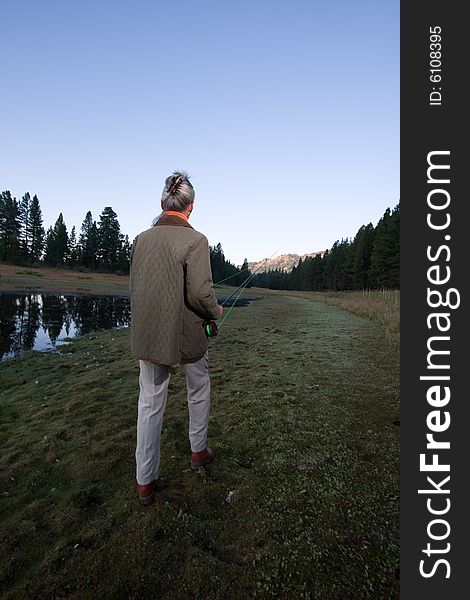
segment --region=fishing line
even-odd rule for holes
[[[239,291],[238,295],[223,318],[219,325],[216,324],[215,321],[206,321],[202,324],[207,337],[215,337],[218,333],[220,329],[224,322],[231,312],[235,306],[243,291],[251,280],[252,280],[259,269],[261,268],[265,261],[266,261],[273,257],[278,251],[275,251],[271,256],[263,260],[260,264],[240,286],[234,290],[234,292],[222,302],[221,306],[223,306]]]
[[[240,289],[240,290],[236,298],[233,302],[229,309],[226,313],[218,326],[217,327],[219,331],[224,322],[231,312],[236,305],[237,302],[239,298],[246,286],[244,288]]]
[[[222,302],[221,306],[224,306],[237,292],[242,287],[242,291],[254,277],[257,272],[263,265],[263,263],[269,260],[279,251],[275,251],[270,257],[264,259],[260,264],[250,275],[247,279],[242,282],[242,284],[235,289],[230,296],[229,296]]]
[[[228,277],[217,282],[213,283],[213,286],[218,285],[224,282],[249,270],[250,270],[250,267],[248,267],[244,269],[243,270],[233,274]]]

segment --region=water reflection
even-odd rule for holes
[[[50,294],[6,294],[0,294],[0,351],[2,360],[15,356],[26,350],[32,349],[39,350],[54,349],[62,338],[78,336],[100,329],[107,329],[130,325],[130,303],[128,298],[109,296],[89,296]]]

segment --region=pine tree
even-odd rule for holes
[[[69,244],[68,251],[69,249],[68,258],[68,264],[71,268],[75,268],[78,263],[78,251],[75,226],[73,226],[69,238]]]
[[[330,255],[330,251],[328,248],[324,253],[322,259],[322,278],[320,290],[328,290],[330,285],[329,278],[329,267]]]
[[[327,259],[326,267],[325,271],[328,279],[328,289],[335,291],[350,289],[352,262],[350,259],[349,242],[346,238],[340,241],[336,241],[333,245]]]
[[[400,213],[399,204],[391,211],[388,207],[375,230],[369,277],[375,287],[399,288],[400,260]]]
[[[117,215],[111,207],[105,207],[100,216],[100,220],[98,226],[98,250],[99,266],[106,271],[111,271],[116,269],[118,264],[118,258],[122,242],[119,223],[117,219]]]
[[[69,254],[69,243],[67,229],[63,217],[61,212],[54,226],[54,232],[56,243],[57,255],[57,259],[60,266],[64,265],[65,262]]]
[[[374,234],[374,226],[370,223],[366,226],[362,226],[358,231],[353,241],[354,250],[353,273],[353,285],[355,289],[366,289],[370,287],[371,283],[369,279],[369,273],[373,246]]]
[[[228,285],[239,286],[247,276],[245,273],[241,273],[240,269],[225,259],[224,253],[221,245],[219,242],[215,247],[209,246],[212,277],[213,282],[216,283],[229,278]]]
[[[50,226],[47,231],[45,235],[45,252],[44,261],[46,265],[55,266],[55,258],[56,252],[54,235],[52,226]]]
[[[248,261],[247,258],[245,258],[242,266],[240,272],[240,280],[238,284],[238,285],[242,285],[251,275],[251,272],[248,265]],[[247,285],[246,287],[250,288],[252,284],[251,280]]]
[[[30,262],[30,245],[31,247],[30,231],[28,226],[30,213],[31,201],[30,195],[27,191],[23,196],[19,204],[20,243],[21,256],[26,261]]]
[[[96,223],[93,219],[91,211],[88,211],[82,224],[81,228],[81,232],[79,240],[79,263],[84,266],[93,270],[97,267],[98,241],[98,231]]]
[[[344,261],[342,268],[342,290],[352,290],[354,286],[353,282],[354,274],[354,260],[355,256],[353,243],[350,239],[346,239],[343,243]]]
[[[281,290],[292,289],[289,287],[290,283],[290,277],[291,273],[288,273],[279,268],[279,269],[265,271],[256,273],[252,281],[252,286],[257,287]]]
[[[300,257],[298,264],[292,269],[291,276],[291,281],[289,289],[296,290],[301,290],[301,278],[303,266],[303,261]]]
[[[61,212],[53,228],[49,228],[46,241],[46,249],[45,262],[50,265],[59,267],[64,265],[67,259],[69,251],[69,241],[66,226]]]
[[[43,225],[42,213],[37,195],[34,195],[31,201],[27,227],[28,233],[30,240],[30,259],[32,263],[36,263],[41,259],[44,247],[45,233]]]
[[[210,258],[212,274],[212,278],[214,282],[218,282],[225,278],[224,267],[225,260],[221,244],[219,243],[214,247],[210,247]]]
[[[300,274],[300,278],[299,287],[300,290],[309,291],[312,289],[311,285],[313,269],[313,257],[306,257],[303,262],[302,267]]]
[[[0,194],[0,261],[17,262],[21,259],[20,244],[19,240],[20,236],[19,206],[16,198],[12,198],[10,191],[5,191]]]
[[[128,274],[130,267],[130,256],[131,246],[128,235],[125,235],[122,243],[121,248],[118,259],[118,269],[124,273]]]
[[[319,253],[313,257],[311,269],[310,274],[310,289],[315,291],[319,291],[323,290],[324,269],[324,265],[322,257]]]

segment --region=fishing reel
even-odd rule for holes
[[[214,321],[210,320],[212,321],[204,321],[203,324],[203,328],[205,333],[208,338],[210,337],[214,337],[218,335],[218,329],[217,325]]]

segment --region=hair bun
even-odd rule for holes
[[[167,178],[165,182],[165,191],[170,195],[175,195],[178,191],[182,183],[186,181],[189,183],[187,174],[181,171],[175,171],[172,175]]]
[[[170,176],[166,178],[162,194],[161,202],[161,206],[164,211],[176,211],[181,212],[187,207],[194,202],[195,193],[192,184],[190,183],[188,174],[184,171],[174,171]]]

